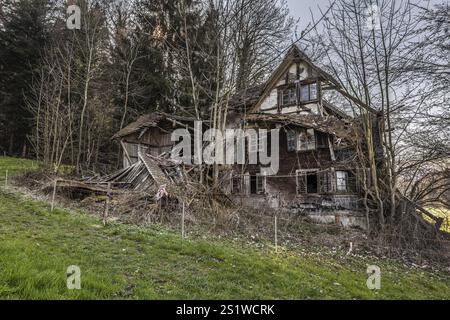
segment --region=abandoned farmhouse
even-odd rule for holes
[[[344,225],[358,225],[364,228],[365,220],[362,201],[364,190],[370,182],[370,171],[359,162],[355,142],[362,137],[358,120],[325,98],[326,93],[336,89],[336,81],[328,74],[313,63],[295,44],[289,50],[281,63],[274,71],[264,85],[254,86],[235,94],[230,100],[226,120],[226,129],[279,129],[278,142],[272,140],[272,136],[267,137],[269,147],[274,143],[278,143],[279,155],[279,171],[272,174],[264,174],[260,164],[247,164],[221,165],[220,172],[221,189],[236,203],[257,208],[270,208],[293,214],[306,215],[320,222],[334,222]],[[176,128],[187,128],[193,135],[195,118],[179,116],[158,112],[140,117],[112,137],[122,145],[124,170],[135,171],[134,177],[139,177],[139,171],[146,167],[157,184],[182,183],[181,164],[173,162],[169,156],[176,142],[172,141],[171,134]],[[246,145],[248,149],[261,147],[256,143]],[[203,122],[202,131],[208,130],[208,122]]]

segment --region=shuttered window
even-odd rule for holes
[[[322,171],[318,173],[319,185],[319,193],[324,194],[328,193],[332,193],[334,191],[333,184],[334,181],[333,176],[333,172],[330,170],[325,170],[327,171]]]
[[[296,180],[297,190],[297,194],[306,194],[307,192],[307,172],[305,171],[297,171]]]

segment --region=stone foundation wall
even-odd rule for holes
[[[279,195],[233,195],[234,201],[238,204],[260,210],[273,209],[285,214],[306,216],[319,223],[331,223],[346,227],[352,227],[356,226],[365,229],[366,227],[366,219],[360,202],[357,195],[298,195],[293,198],[286,198]]]

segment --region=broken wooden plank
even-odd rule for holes
[[[165,185],[169,185],[170,183],[169,179],[166,177],[164,173],[155,161],[151,158],[142,153],[139,152],[138,156],[139,158],[144,164],[148,171],[155,181],[159,186]]]

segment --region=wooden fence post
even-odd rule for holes
[[[182,205],[182,241],[185,237],[185,203],[183,200]]]
[[[7,188],[8,182],[8,170],[6,170],[5,175],[5,188]]]
[[[52,197],[51,206],[51,212],[55,211],[54,210],[54,206],[56,194],[57,184],[58,179],[55,179],[54,182]]]
[[[275,252],[278,253],[278,234],[277,230],[278,226],[277,227],[278,221],[277,216],[275,213],[274,222],[274,234],[275,248]]]
[[[109,181],[107,189],[107,195],[105,209],[103,217],[103,222],[104,226],[106,226],[107,220],[109,214],[109,210],[111,194],[111,184]]]

